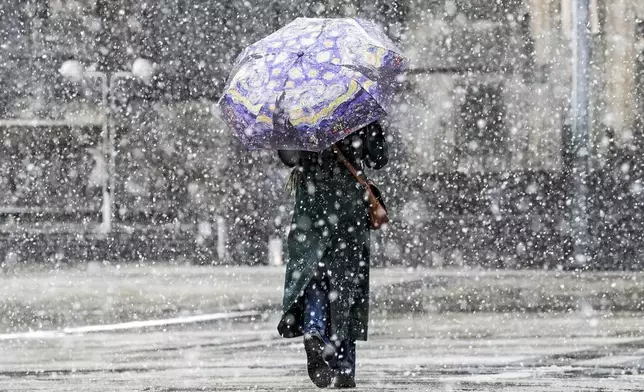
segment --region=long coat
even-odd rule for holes
[[[295,167],[295,209],[287,244],[287,262],[283,303],[283,314],[277,329],[283,337],[301,337],[304,306],[304,292],[317,271],[325,272],[329,283],[327,334],[333,340],[367,340],[369,309],[369,281],[370,233],[366,191],[350,173],[331,148],[319,153],[279,151],[280,158],[288,166]],[[378,123],[373,123],[336,144],[358,171],[366,166],[373,169],[381,169],[388,162],[388,148],[383,131]]]

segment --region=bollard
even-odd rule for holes
[[[224,218],[218,215],[216,219],[217,229],[217,248],[216,248],[218,260],[221,261],[227,260],[227,251],[226,247],[227,241],[227,231],[226,222]]]
[[[282,249],[282,242],[281,238],[271,237],[268,242],[268,249],[269,265],[280,266],[283,264]]]

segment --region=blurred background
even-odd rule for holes
[[[400,81],[396,103],[385,124],[391,148],[390,165],[374,175],[390,209],[391,225],[373,234],[370,300],[370,341],[359,347],[358,383],[369,390],[453,391],[641,391],[644,380],[644,272],[640,271],[644,253],[644,0],[1,0],[0,5],[0,390],[98,391],[308,390],[302,342],[280,338],[275,328],[280,318],[284,276],[282,247],[289,228],[293,199],[283,190],[289,173],[272,151],[247,151],[220,120],[217,102],[233,62],[243,48],[299,17],[362,17],[376,21],[410,58],[410,69]],[[588,6],[588,24],[583,21],[574,5]]]
[[[216,103],[234,59],[241,49],[299,16],[318,17],[359,16],[377,21],[411,58],[410,68],[387,124],[393,151],[390,167],[375,175],[393,214],[389,229],[374,236],[376,265],[443,267],[566,268],[572,265],[570,198],[572,190],[571,115],[573,11],[570,2],[554,0],[329,0],[325,1],[97,0],[4,0],[0,8],[0,262],[5,266],[29,262],[60,263],[97,260],[179,260],[200,264],[281,264],[281,241],[288,229],[291,200],[283,189],[288,173],[272,152],[247,152],[219,120]],[[642,191],[644,63],[644,2],[629,0],[590,0],[590,119],[588,217],[590,256],[582,266],[595,269],[638,269],[644,251],[642,219],[644,195]]]

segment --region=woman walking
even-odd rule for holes
[[[355,341],[367,339],[369,300],[369,230],[386,222],[386,212],[378,200],[375,189],[364,179],[362,171],[365,167],[380,169],[387,163],[387,146],[382,127],[376,122],[386,116],[407,63],[403,53],[376,23],[359,18],[297,18],[275,32],[247,47],[237,58],[219,103],[222,117],[240,140],[249,148],[278,150],[281,161],[294,169],[291,181],[296,193],[294,215],[288,242],[283,313],[278,328],[281,335],[290,338],[304,336],[310,379],[319,387],[355,387]]]
[[[379,123],[374,122],[319,153],[296,151],[279,151],[279,157],[285,165],[295,168],[291,179],[295,188],[295,209],[287,246],[287,265],[283,303],[283,314],[277,329],[282,337],[291,338],[303,336],[309,377],[316,386],[323,388],[332,385],[339,388],[355,388],[356,340],[367,340],[369,303],[369,257],[370,226],[369,205],[366,189],[350,171],[349,166],[354,167],[363,178],[362,168],[381,169],[388,162],[388,148],[383,130]]]

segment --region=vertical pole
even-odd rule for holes
[[[572,132],[571,136],[573,159],[571,176],[573,183],[571,199],[571,224],[573,244],[572,267],[584,267],[589,260],[589,227],[588,204],[588,186],[587,182],[589,166],[589,129],[590,125],[589,100],[589,80],[590,57],[589,28],[589,0],[571,0],[573,4],[572,10],[573,18],[572,94],[571,107]]]
[[[218,262],[221,263],[227,260],[227,227],[225,219],[221,216],[217,216],[216,220],[217,226],[217,250]]]
[[[109,119],[108,94],[109,94],[108,79],[106,74],[99,72],[93,72],[90,74],[95,75],[101,79],[102,99],[102,108],[103,112],[102,119],[102,146],[101,150],[103,157],[105,160],[105,173],[103,173],[103,179],[102,190],[103,194],[102,209],[102,216],[101,233],[106,234],[110,233],[112,225],[112,220],[111,205],[112,207],[111,197],[109,193],[109,178],[110,174],[108,164],[109,155],[109,150],[108,146],[109,142],[109,127],[108,123]]]
[[[115,112],[115,101],[114,84],[117,76],[114,72],[109,79],[109,88],[108,86],[110,100],[109,105],[110,114],[108,123],[109,127],[108,155],[108,159],[107,163],[109,168],[109,180],[110,206],[111,214],[110,219],[114,219],[115,207],[115,178],[116,174],[115,157],[115,134],[113,120]]]
[[[110,113],[108,124],[109,126],[108,149],[108,162],[110,209],[111,213],[110,218],[112,222],[115,216],[116,200],[115,190],[116,184],[116,149],[115,142],[116,132],[114,123],[114,119],[116,111],[116,96],[114,90],[115,83],[120,78],[127,78],[133,76],[131,72],[122,71],[112,73],[109,79],[108,89],[110,97],[109,107]]]

